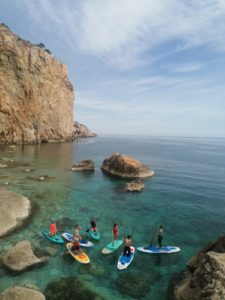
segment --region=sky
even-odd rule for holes
[[[69,78],[73,85],[75,92],[74,115],[75,120],[86,125],[97,134],[167,136],[225,138],[225,0],[0,0],[0,22],[4,23],[9,26],[12,31],[32,43],[44,43],[53,55],[68,66]]]

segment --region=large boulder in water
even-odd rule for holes
[[[175,300],[220,300],[225,299],[225,236],[222,236],[216,241],[209,244],[198,253],[192,260],[188,262],[188,266],[190,270],[182,279],[177,281],[174,285],[173,296]]]
[[[29,200],[23,196],[18,194],[14,192],[12,192],[2,188],[0,188],[0,237],[10,232],[22,224],[22,223],[29,215],[31,211],[31,205]]]
[[[116,153],[111,155],[111,157],[104,160],[101,169],[108,174],[118,177],[123,178],[143,178],[150,177],[154,175],[154,171],[149,168],[149,167],[143,164],[139,161],[137,159],[127,156]]]
[[[30,288],[18,286],[14,286],[16,287],[11,287],[5,290],[0,296],[0,300],[40,300],[45,300],[46,298],[42,293],[37,290]]]
[[[41,257],[37,257],[34,252],[32,248],[32,246],[30,242],[26,240],[25,240],[18,243],[10,250],[4,255],[0,257],[1,261],[2,264],[10,270],[13,271],[18,272],[23,271],[34,266],[42,264],[48,261],[48,257],[45,256]]]

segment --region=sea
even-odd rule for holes
[[[25,225],[8,236],[0,239],[0,254],[4,253],[21,240],[29,240],[35,248],[52,253],[48,263],[40,267],[29,270],[18,275],[12,274],[0,267],[0,293],[9,286],[31,284],[43,291],[49,282],[68,276],[75,276],[88,287],[107,299],[136,299],[165,300],[169,299],[170,282],[174,275],[186,269],[186,262],[209,242],[215,240],[225,232],[225,139],[123,136],[119,137],[99,136],[94,138],[78,139],[73,142],[63,143],[50,143],[35,145],[17,145],[13,149],[6,145],[0,145],[0,186],[23,195],[30,199],[33,209],[33,215]],[[40,234],[43,229],[48,227],[52,220],[57,222],[59,231],[72,232],[75,224],[81,224],[84,235],[92,217],[96,219],[101,238],[93,247],[85,250],[91,260],[90,265],[81,265],[65,253],[65,245],[55,245]],[[133,247],[145,246],[151,243],[156,244],[157,230],[160,223],[164,226],[163,244],[181,247],[181,253],[166,255],[148,255],[136,251],[133,262],[127,270],[117,271],[117,264],[122,248],[110,255],[102,255],[101,249],[112,240],[112,226],[115,222],[119,224],[119,233],[121,238],[133,233]],[[115,152],[134,157],[154,170],[156,176],[144,180],[145,189],[138,193],[125,192],[125,185],[129,180],[109,177],[101,171],[101,166],[104,159],[110,157]],[[94,161],[95,169],[94,173],[70,172],[71,164],[89,158]],[[48,180],[40,181],[35,179],[45,175]]]

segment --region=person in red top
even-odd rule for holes
[[[50,234],[51,236],[55,236],[57,232],[57,229],[56,224],[53,220],[50,225]]]
[[[119,233],[118,226],[118,224],[114,223],[112,230],[113,238],[112,246],[114,246],[114,242],[117,242]]]

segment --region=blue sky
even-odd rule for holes
[[[138,134],[159,136],[225,137],[225,0],[80,0],[0,0],[0,21],[6,24],[17,34],[26,40],[36,43],[43,42],[53,55],[68,65],[70,79],[75,89],[75,99],[74,116],[76,120],[87,125],[91,129],[100,134]]]

